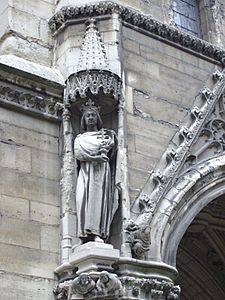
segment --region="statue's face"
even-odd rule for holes
[[[109,280],[108,275],[106,274],[102,274],[100,275],[100,279],[103,283],[107,283]]]
[[[89,283],[89,277],[87,275],[83,274],[82,276],[81,274],[80,280],[81,284],[86,285]]]
[[[93,126],[98,124],[97,123],[98,118],[97,113],[93,110],[88,110],[86,111],[84,116],[86,125],[90,125],[88,126],[93,125]]]

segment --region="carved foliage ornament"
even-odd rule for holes
[[[4,105],[9,105],[18,109],[29,111],[33,113],[40,114],[45,117],[50,119],[54,119],[56,120],[58,119],[57,114],[56,103],[58,99],[48,96],[39,94],[37,94],[20,89],[18,89],[18,87],[9,86],[2,83],[0,85],[0,102]]]
[[[49,24],[50,28],[53,33],[57,31],[65,22],[71,20],[86,17],[86,18],[99,16],[104,15],[111,14],[115,12],[119,14],[122,20],[132,25],[134,25],[140,28],[157,35],[170,41],[209,57],[214,59],[218,61],[224,65],[225,61],[225,52],[221,49],[211,44],[196,37],[187,34],[174,28],[153,19],[148,16],[136,11],[133,9],[108,1],[91,4],[73,7],[71,6],[63,7],[50,19]]]
[[[165,280],[161,280],[153,278],[147,279],[142,278],[138,279],[133,277],[129,277],[127,276],[121,278],[121,281],[124,288],[124,293],[128,297],[135,297],[138,299],[162,299],[162,297],[168,300],[176,300],[180,299],[180,292],[181,290],[179,286],[174,286],[173,283]]]

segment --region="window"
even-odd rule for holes
[[[188,33],[199,37],[201,36],[200,25],[199,9],[198,2],[197,0],[172,0],[172,7],[174,20],[177,27],[184,31]]]

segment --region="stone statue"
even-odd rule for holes
[[[75,138],[74,147],[74,151],[75,157],[78,161],[78,167],[79,167],[76,192],[76,201],[78,224],[78,237],[82,239],[83,242],[95,240],[93,241],[103,242],[109,235],[110,225],[117,207],[117,201],[115,201],[114,193],[115,187],[115,155],[117,140],[115,132],[112,130],[102,128],[102,121],[99,113],[99,109],[90,99],[86,104],[82,106],[81,133]]]
[[[69,299],[71,298],[72,294],[80,294],[84,295],[87,294],[92,291],[95,287],[95,282],[91,277],[89,274],[83,273],[73,280],[71,286],[70,294],[68,298]]]
[[[96,285],[98,291],[102,294],[109,294],[120,295],[118,294],[122,292],[122,285],[119,279],[116,274],[109,273],[106,271],[102,271],[99,276],[99,278]]]
[[[169,289],[167,296],[166,294],[166,300],[179,300],[180,298],[181,289],[180,286],[176,285],[176,286],[171,287],[170,291]]]

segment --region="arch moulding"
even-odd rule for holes
[[[151,226],[152,230],[151,234],[152,238],[151,253],[152,258],[161,260],[170,265],[175,266],[176,264],[176,255],[178,246],[186,230],[198,213],[209,203],[219,196],[225,193],[225,155],[223,155],[211,159],[204,163],[200,164],[190,171],[184,174],[168,192],[162,200],[152,220]]]

